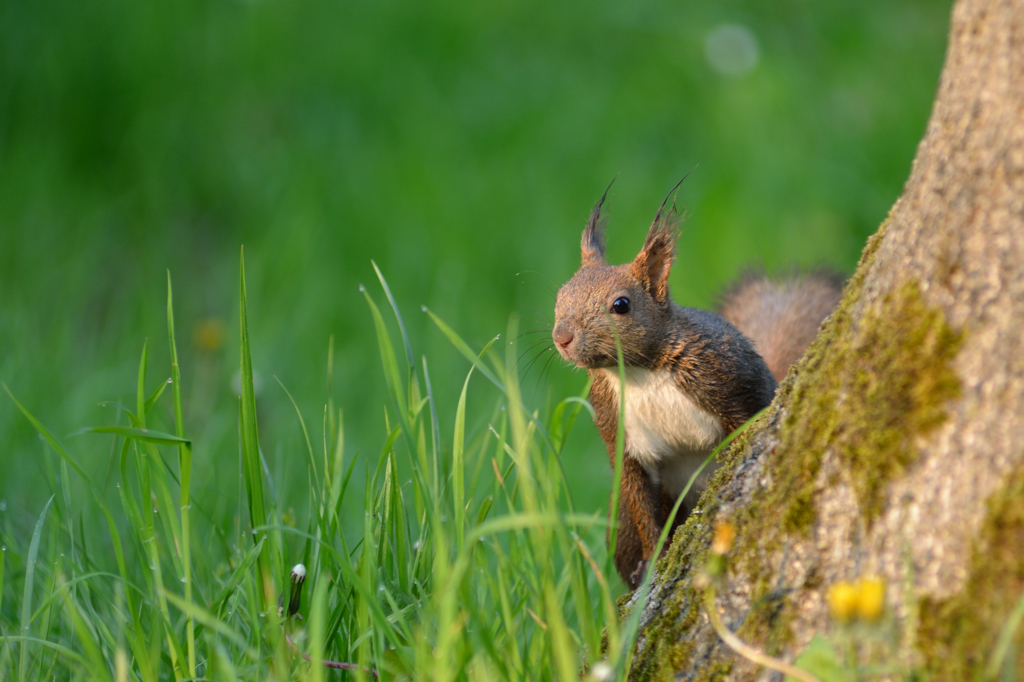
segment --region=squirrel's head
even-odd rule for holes
[[[617,366],[616,331],[619,338],[625,363],[631,365],[648,365],[659,357],[672,306],[668,284],[669,273],[675,257],[676,237],[680,218],[673,205],[666,212],[664,203],[660,208],[648,233],[643,248],[631,263],[609,266],[605,260],[605,247],[601,214],[603,197],[591,213],[582,238],[582,263],[580,269],[559,291],[556,302],[553,341],[563,358],[585,369]]]

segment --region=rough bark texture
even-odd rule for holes
[[[884,577],[890,630],[867,654],[902,671],[929,671],[931,679],[973,679],[987,664],[998,635],[1024,588],[1024,0],[961,0],[954,6],[947,56],[931,118],[903,194],[866,249],[841,303],[807,354],[785,380],[769,413],[733,446],[697,512],[678,533],[669,555],[659,563],[659,577],[644,609],[632,676],[639,679],[769,679],[769,672],[736,656],[712,631],[693,581],[707,554],[713,521],[730,519],[739,531],[718,605],[726,624],[747,642],[792,661],[816,633],[834,632],[825,598],[829,585],[869,574]],[[1019,630],[1015,639],[1017,677],[1024,680],[1024,636]]]

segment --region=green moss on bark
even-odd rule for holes
[[[882,510],[883,494],[889,482],[903,473],[916,457],[915,439],[934,430],[946,419],[946,405],[960,394],[960,384],[951,363],[962,344],[962,334],[950,328],[942,310],[926,305],[916,281],[909,281],[866,311],[854,330],[846,299],[826,332],[814,344],[790,390],[787,420],[780,432],[781,441],[765,466],[772,480],[770,488],[750,509],[754,517],[769,513],[782,520],[786,531],[805,533],[816,521],[819,466],[827,449],[834,451],[855,490],[864,520],[869,526]]]
[[[918,643],[926,667],[935,679],[968,680],[981,679],[995,647],[997,638],[1024,589],[1024,469],[1017,469],[1001,490],[988,501],[988,514],[973,547],[968,576],[960,593],[946,600],[922,599]],[[1015,671],[1016,679],[1024,679],[1024,629],[1018,627],[1007,663]],[[1017,653],[1016,660],[1012,659],[1014,649]]]

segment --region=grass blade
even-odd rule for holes
[[[174,435],[142,428],[137,428],[118,426],[101,426],[99,427],[89,427],[76,431],[73,435],[84,433],[91,433],[112,434],[146,443],[161,445],[174,445],[190,447],[192,442],[187,439]]]
[[[457,552],[461,553],[463,549],[465,528],[465,506],[464,453],[465,431],[465,411],[468,386],[475,366],[471,366],[464,383],[457,407],[454,432],[452,459],[452,486],[454,509],[454,518],[456,529]]]
[[[244,248],[240,262],[240,330],[241,352],[240,365],[242,392],[240,399],[240,423],[243,469],[251,528],[265,525],[267,521],[264,504],[263,472],[259,444],[255,395],[251,356],[247,326],[246,293],[244,261]],[[264,611],[273,601],[273,587],[268,553],[265,548],[261,553],[259,562],[261,574],[260,583]],[[253,542],[258,539],[253,534]]]
[[[985,671],[985,678],[993,680],[998,678],[1007,654],[1012,646],[1014,636],[1024,617],[1024,594],[1022,594],[1000,632],[997,642]]]
[[[8,395],[17,407],[32,424],[37,431],[72,468],[92,487],[91,480],[84,470],[67,452],[45,427],[15,398],[6,384],[2,384]]]
[[[317,488],[319,489],[320,485],[319,475],[316,468],[315,457],[305,422],[298,405],[291,394],[280,379],[274,374],[274,378],[284,391],[292,405],[298,418],[305,442],[311,467],[313,471],[313,477]]]
[[[150,395],[146,400],[144,406],[145,413],[148,414],[162,395],[168,385],[172,384],[174,381],[173,376],[166,381],[161,383]]]
[[[424,373],[424,378],[430,410],[433,453],[433,484],[432,495],[436,498],[439,483],[438,478],[439,474],[438,470],[439,466],[439,454],[441,450],[439,420],[432,386],[426,356],[423,355],[422,362]]]
[[[40,645],[42,647],[50,648],[77,663],[84,665],[88,662],[85,658],[76,652],[60,644],[39,638],[27,636],[10,636],[6,635],[2,637],[5,644],[9,642],[31,643]]]
[[[192,604],[192,581],[190,545],[191,531],[189,512],[191,505],[190,489],[191,471],[191,443],[184,439],[184,435],[180,369],[177,352],[173,311],[173,298],[171,277],[169,269],[167,275],[167,318],[168,336],[172,370],[171,380],[175,421],[175,433],[178,440],[179,488],[179,508],[181,524],[181,546],[185,599],[188,604]],[[191,614],[186,614],[187,653],[190,677],[196,678],[196,666],[194,620]],[[167,384],[163,383],[145,403],[145,412],[149,410],[162,393]]]
[[[246,294],[244,256],[244,249],[240,265],[240,330],[241,352],[240,366],[242,390],[241,401],[242,424],[241,429],[244,469],[251,525],[253,527],[264,525],[267,521],[264,509],[264,501],[262,471],[260,459],[254,384],[250,348],[247,327]]]
[[[251,660],[259,660],[259,654],[250,645],[248,640],[225,623],[196,604],[189,604],[174,594],[162,589],[162,596],[168,601],[183,612],[190,614],[205,627],[216,632],[238,646]]]
[[[413,433],[408,423],[408,407],[392,343],[382,316],[377,306],[364,287],[360,284],[360,289],[367,301],[372,313],[387,384],[390,392],[398,405],[400,419],[407,433],[412,437]]]
[[[27,635],[31,620],[32,610],[31,606],[34,586],[34,577],[41,535],[46,518],[55,497],[54,494],[47,502],[38,520],[30,542],[29,550],[26,559],[26,567],[21,612],[21,634]],[[20,648],[18,671],[20,680],[28,679],[26,675],[28,662],[28,648],[24,642]]]
[[[312,604],[310,610],[310,682],[323,682],[325,678],[323,663],[326,646],[324,621],[326,608],[327,584],[326,579],[320,579],[314,590]]]
[[[64,598],[65,612],[71,621],[75,632],[86,654],[89,665],[90,679],[103,681],[111,679],[106,663],[101,652],[100,647],[80,610],[81,606],[75,602],[67,589],[67,585],[62,584],[59,589]]]
[[[456,349],[480,371],[480,373],[497,386],[502,392],[507,393],[506,387],[490,369],[485,365],[477,354],[473,352],[466,342],[442,320],[425,306],[421,309],[428,315],[435,324],[449,340]]]
[[[264,536],[248,551],[243,560],[234,571],[215,598],[210,602],[212,609],[212,613],[217,614],[237,587],[246,576],[249,570],[259,555],[266,540],[266,536]]]
[[[414,367],[414,359],[409,338],[402,318],[395,300],[385,279],[377,265],[373,260],[370,261],[395,314],[403,340],[407,356],[408,364],[410,368]]]

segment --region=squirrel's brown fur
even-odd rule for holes
[[[668,277],[674,259],[679,217],[673,208],[659,210],[639,255],[629,264],[614,266],[605,264],[601,208],[604,197],[591,214],[582,238],[582,266],[558,293],[553,338],[562,357],[588,370],[594,379],[590,393],[597,426],[614,467],[621,387],[617,364],[616,336],[622,348],[626,378],[625,445],[615,563],[622,578],[634,588],[639,583],[669,514],[690,475],[725,436],[770,403],[777,387],[776,380],[811,338],[814,330],[838,299],[808,294],[808,287],[784,281],[768,286],[751,277],[724,299],[724,316],[675,304],[669,296]],[[778,336],[777,311],[782,313],[779,324],[798,324],[803,331],[796,340],[784,337],[785,345],[777,354],[771,345]],[[685,499],[674,525],[681,524],[695,504],[711,472],[705,472]],[[810,301],[811,312],[806,318],[798,315],[799,306]],[[754,344],[736,328],[749,323]],[[756,310],[759,295],[769,299],[764,311]],[[755,346],[772,358],[771,370]]]
[[[786,276],[771,278],[760,270],[751,269],[746,272],[721,297],[717,312],[745,334],[752,342],[756,351],[761,355],[777,380],[781,381],[793,363],[801,356],[815,336],[822,322],[834,309],[841,298],[843,279],[836,273],[822,269],[806,272],[794,272]]]

